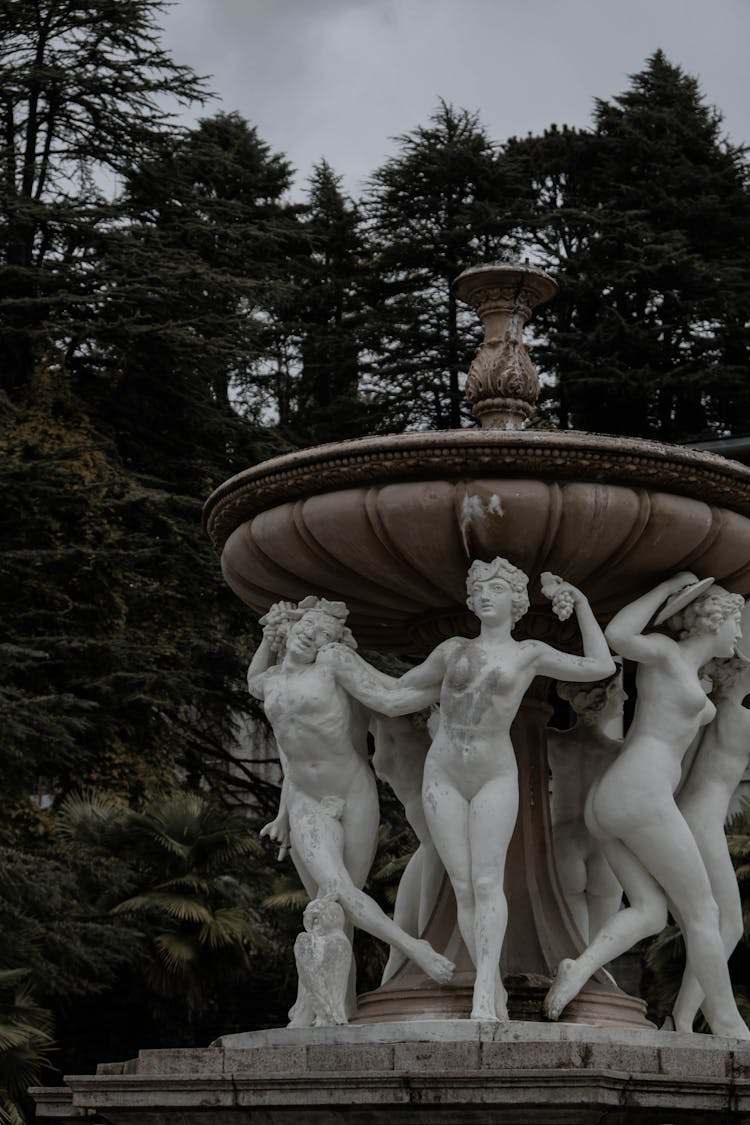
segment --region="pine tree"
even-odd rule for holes
[[[362,221],[359,208],[341,192],[341,180],[324,159],[313,168],[304,215],[305,247],[297,259],[290,317],[298,335],[298,369],[287,390],[287,421],[301,445],[366,435],[370,424],[370,409],[359,393],[360,357],[364,344],[365,316],[362,308],[365,271]]]
[[[458,427],[465,413],[460,375],[467,370],[477,339],[476,315],[462,312],[451,285],[462,270],[512,250],[512,218],[506,204],[513,194],[508,172],[477,115],[441,102],[428,124],[398,138],[399,151],[374,173],[368,202],[374,279],[371,297],[372,351],[376,357],[369,385],[381,403],[381,428]]]
[[[8,106],[47,106],[38,116],[55,128],[53,80],[66,67],[76,71],[61,140],[34,141],[33,215],[38,219],[24,261],[22,299],[0,305],[6,330],[6,393],[0,405],[3,556],[0,565],[0,596],[7,625],[0,698],[6,741],[4,838],[13,843],[39,827],[27,794],[42,788],[58,795],[79,784],[110,785],[133,797],[169,779],[179,763],[191,783],[224,769],[238,707],[245,706],[241,670],[251,643],[243,607],[227,593],[200,523],[201,504],[212,487],[265,452],[255,429],[237,414],[228,388],[257,358],[264,317],[256,313],[258,280],[278,257],[282,211],[277,203],[290,172],[241,120],[226,115],[175,138],[153,101],[159,93],[191,93],[199,88],[189,73],[171,63],[158,47],[153,22],[162,5],[51,2],[22,6],[48,21],[55,34],[39,46],[45,66],[5,70],[0,94]],[[109,160],[128,187],[105,208],[95,181],[106,155],[100,141],[120,126]],[[98,105],[93,90],[98,59],[102,86],[101,131],[85,129],[85,112]],[[0,233],[6,263],[12,258],[14,227],[8,219]],[[72,60],[76,46],[82,50],[80,75]],[[41,98],[35,86],[43,80],[52,83]],[[80,179],[65,178],[73,162]],[[23,29],[11,23],[15,44]],[[6,169],[15,157],[5,149]]]
[[[188,488],[203,496],[216,484],[218,454],[223,477],[259,459],[258,424],[271,396],[261,388],[263,359],[272,348],[271,314],[290,292],[289,265],[301,242],[296,207],[283,201],[293,174],[287,161],[268,146],[238,114],[221,113],[200,122],[196,128],[163,142],[164,153],[135,166],[128,175],[122,205],[129,221],[103,242],[102,282],[108,296],[97,329],[98,354],[89,393],[97,396],[98,408],[117,433],[121,452],[134,468],[157,475],[172,488]],[[144,397],[150,403],[147,415],[142,408]]]
[[[77,349],[80,321],[90,318],[95,297],[96,232],[114,219],[104,184],[121,175],[157,143],[171,119],[164,107],[166,98],[186,102],[204,97],[203,83],[186,67],[178,66],[160,46],[157,18],[166,5],[159,0],[32,0],[0,0],[0,105],[4,122],[0,138],[0,388],[18,398],[40,363],[69,362]]]
[[[746,377],[750,332],[744,310],[750,277],[747,252],[750,235],[750,197],[744,151],[723,139],[720,114],[705,104],[697,82],[657,51],[622,95],[610,102],[598,100],[592,131],[550,130],[541,137],[510,142],[505,157],[523,168],[537,203],[522,218],[542,263],[558,275],[562,294],[536,322],[548,335],[545,348],[536,348],[537,359],[557,377],[557,412],[561,425],[684,441],[748,431],[750,424],[750,392]]]

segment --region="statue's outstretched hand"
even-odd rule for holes
[[[273,604],[268,611],[260,620],[263,627],[263,637],[268,643],[272,651],[277,652],[283,647],[291,620],[290,613],[297,608],[294,602],[280,601]]]
[[[261,829],[259,834],[261,838],[267,837],[279,845],[279,851],[277,856],[277,860],[284,860],[290,849],[290,836],[288,815],[284,812],[279,814],[273,821],[268,823]]]

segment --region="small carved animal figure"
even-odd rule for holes
[[[344,932],[345,918],[344,911],[332,896],[313,899],[307,906],[303,915],[304,932],[300,933],[295,941],[294,952],[299,980],[299,988],[297,1000],[290,1013],[290,1026],[326,1026],[347,1024],[346,997],[352,958],[352,946]]]

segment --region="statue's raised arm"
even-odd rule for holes
[[[460,931],[476,970],[471,1017],[486,1020],[507,1020],[506,994],[498,970],[507,919],[507,907],[503,887],[506,856],[518,809],[518,785],[516,761],[510,735],[511,724],[534,677],[541,674],[593,681],[614,671],[614,665],[600,629],[583,594],[559,578],[549,575],[553,604],[562,615],[575,609],[584,641],[584,657],[572,656],[535,641],[515,641],[511,630],[529,608],[528,576],[506,559],[497,558],[487,562],[475,560],[467,576],[467,604],[480,620],[480,635],[473,639],[457,637],[443,643],[422,663],[405,674],[399,682],[402,686],[440,692],[440,721],[425,762],[422,804],[430,835],[449,876],[456,896]]]
[[[704,579],[700,583],[685,573],[671,577],[618,613],[607,628],[607,636],[622,655],[639,661],[636,680],[637,706],[619,756],[592,785],[585,806],[585,826],[600,841],[608,863],[625,891],[629,905],[604,924],[579,958],[562,960],[544,1005],[549,1018],[557,1019],[595,971],[665,925],[668,901],[679,919],[686,943],[688,960],[703,995],[702,1007],[713,1033],[748,1040],[750,1035],[734,1000],[708,872],[693,834],[673,795],[681,778],[682,758],[699,730],[713,719],[716,709],[706,695],[700,669],[713,657],[731,657],[738,637],[743,599]],[[643,632],[653,617],[655,625],[664,625],[664,633]]]
[[[360,721],[359,701],[367,703],[378,698],[378,673],[354,654],[355,642],[346,624],[346,604],[309,596],[298,603],[277,603],[262,621],[265,633],[248,671],[248,689],[262,701],[279,745],[285,774],[279,816],[263,831],[283,848],[288,844],[294,863],[311,900],[328,896],[339,901],[349,921],[400,950],[440,984],[449,981],[454,965],[425,942],[401,930],[362,889],[375,854],[379,821],[377,789],[366,751],[366,725]],[[291,1017],[295,1025],[310,1021],[309,988],[301,993]],[[399,692],[399,706],[416,711],[425,692]]]

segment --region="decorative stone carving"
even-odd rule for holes
[[[331,897],[318,897],[307,904],[303,916],[304,932],[299,934],[295,942],[294,951],[299,983],[298,998],[290,1013],[290,1027],[329,1026],[347,1024],[346,999],[352,959],[352,944],[344,932],[345,916],[341,906]]]
[[[485,336],[469,369],[466,387],[466,396],[483,428],[507,430],[520,429],[533,410],[539,391],[538,377],[522,337],[523,328],[535,306],[548,300],[557,292],[557,284],[539,269],[515,264],[496,263],[465,270],[454,282],[458,297],[475,308],[484,324]]]
[[[713,682],[711,699],[716,708],[716,716],[705,729],[677,799],[677,804],[693,834],[706,868],[713,896],[719,910],[719,927],[726,957],[730,956],[743,934],[743,913],[737,879],[728,849],[724,826],[731,799],[747,767],[750,756],[750,710],[742,703],[750,691],[750,660],[738,652],[735,657],[710,662],[703,671]],[[703,999],[703,991],[691,967],[687,965],[673,1011],[675,1030],[690,1032]],[[750,633],[745,624],[743,615],[743,636]]]
[[[277,603],[262,620],[264,637],[248,669],[248,689],[263,702],[278,743],[284,776],[279,814],[261,833],[280,844],[280,856],[290,847],[293,861],[310,898],[336,897],[350,922],[393,946],[415,962],[436,981],[446,983],[452,975],[453,963],[435,952],[428,943],[403,932],[362,889],[375,854],[379,816],[375,778],[367,758],[366,739],[368,716],[357,700],[368,709],[381,702],[383,677],[353,653],[355,643],[346,625],[347,607],[341,602],[307,596],[299,604]],[[388,707],[395,714],[418,710],[432,700],[432,692],[398,686],[389,692]]]
[[[221,551],[232,532],[255,515],[291,500],[295,502],[335,490],[349,490],[357,486],[401,482],[417,478],[432,482],[449,476],[541,479],[545,481],[591,481],[664,491],[750,516],[750,468],[709,452],[668,445],[647,439],[577,432],[490,430],[465,430],[422,432],[358,439],[311,448],[269,459],[234,476],[217,488],[206,502],[203,520],[217,551]]]
[[[591,785],[616,758],[623,743],[605,733],[614,720],[621,719],[624,696],[619,669],[611,678],[591,684],[557,683],[558,695],[569,702],[577,717],[577,723],[567,731],[550,730],[548,736],[548,757],[552,778],[551,812],[555,861],[563,894],[584,942],[588,942],[620,907],[622,890],[607,861],[600,844],[587,829],[584,819],[584,806]]]
[[[544,1005],[549,1019],[558,1019],[592,973],[648,935],[658,932],[667,920],[667,901],[678,919],[685,938],[689,962],[704,994],[703,1011],[714,1034],[750,1040],[750,1033],[739,1014],[733,996],[710,881],[696,841],[673,796],[680,779],[682,759],[697,732],[714,718],[715,710],[700,681],[700,669],[711,658],[732,656],[739,634],[743,599],[714,585],[706,591],[690,572],[668,579],[616,614],[605,632],[612,647],[626,659],[637,661],[638,707],[618,758],[591,787],[584,812],[588,830],[600,840],[606,856],[630,903],[606,922],[580,956],[562,961]],[[678,594],[665,623],[674,634],[644,631],[666,600]]]

